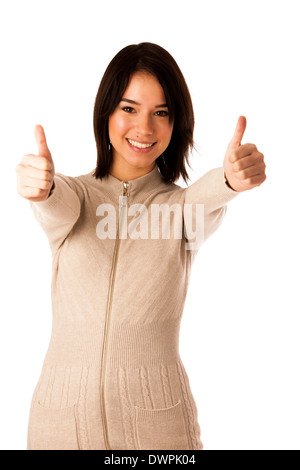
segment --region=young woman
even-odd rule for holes
[[[101,81],[94,106],[94,129],[97,148],[97,166],[91,173],[75,177],[55,173],[54,163],[41,125],[34,128],[39,155],[25,155],[17,168],[19,194],[30,201],[35,217],[47,235],[53,256],[52,291],[53,326],[51,339],[41,374],[32,399],[28,431],[28,449],[73,450],[138,449],[159,450],[203,449],[196,405],[185,369],[179,354],[179,330],[192,264],[199,247],[219,226],[226,212],[226,204],[241,192],[259,185],[266,179],[264,157],[253,144],[240,145],[247,121],[240,115],[233,137],[228,146],[222,166],[211,170],[185,189],[174,183],[181,175],[186,182],[188,177],[185,165],[193,145],[194,116],[191,98],[184,77],[172,56],[160,46],[150,43],[126,46],[110,62]]]

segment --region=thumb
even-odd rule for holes
[[[246,128],[247,121],[245,116],[240,116],[237,123],[234,134],[228,146],[229,149],[234,149],[238,148],[241,144],[242,139]]]
[[[34,131],[35,135],[35,139],[38,147],[38,155],[41,156],[47,157],[48,159],[52,160],[52,157],[49,149],[47,145],[46,138],[43,127],[40,125],[36,125]]]

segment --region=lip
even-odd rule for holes
[[[148,153],[152,151],[156,144],[156,141],[151,147],[140,149],[142,148],[135,147],[129,143],[128,139],[126,139],[129,147],[132,151],[139,153]],[[146,142],[139,142],[142,143],[146,144],[148,143]],[[148,142],[150,145],[151,143],[152,142]],[[140,141],[135,141],[138,142]]]
[[[155,143],[157,142],[152,142],[140,141],[134,140],[136,139],[127,138],[126,140],[130,139],[130,140],[143,144],[148,144],[146,145]]]

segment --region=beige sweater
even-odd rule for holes
[[[48,238],[53,258],[52,273],[52,300],[53,322],[51,339],[39,380],[33,395],[28,426],[28,449],[33,450],[135,450],[158,450],[203,449],[196,405],[185,369],[179,354],[179,338],[180,324],[189,281],[191,267],[199,246],[218,228],[226,212],[226,203],[239,194],[226,186],[222,167],[211,170],[187,188],[164,182],[156,165],[150,173],[125,183],[110,175],[102,181],[92,176],[93,171],[75,178],[56,173],[54,190],[46,201],[30,203],[35,216]],[[181,217],[171,217],[170,236],[163,238],[161,217],[159,238],[150,231],[151,208],[155,204],[179,205]],[[187,242],[191,241],[193,224],[197,224],[195,209],[192,218],[183,209],[191,204],[204,208],[204,224],[197,225],[201,243],[192,249],[187,249]],[[120,222],[123,232],[114,232],[113,213],[121,214]],[[173,235],[176,228],[181,237]],[[138,237],[139,227],[144,238]],[[134,221],[140,221],[140,225],[134,226]],[[119,220],[118,216],[115,220],[118,229]],[[137,213],[136,207],[144,209]]]

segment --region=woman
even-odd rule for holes
[[[262,184],[266,177],[263,156],[253,144],[240,145],[247,121],[240,117],[233,137],[228,146],[222,167],[211,170],[187,188],[174,184],[180,175],[187,181],[188,152],[193,148],[194,117],[191,98],[183,76],[176,62],[166,50],[152,42],[126,46],[116,55],[108,66],[101,81],[94,107],[94,129],[97,148],[97,167],[90,173],[76,177],[56,173],[42,126],[34,127],[39,155],[25,155],[17,168],[19,194],[29,200],[35,216],[47,235],[53,256],[52,298],[53,320],[52,335],[40,378],[33,395],[28,428],[28,449],[74,450],[137,449],[162,450],[203,449],[196,406],[185,369],[179,355],[179,331],[192,263],[200,246],[219,226],[226,212],[226,204],[240,192]]]

